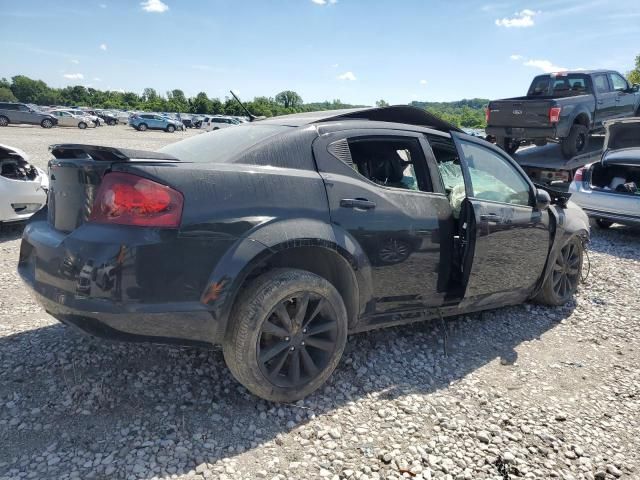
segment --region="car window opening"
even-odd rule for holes
[[[373,139],[349,139],[349,147],[354,169],[371,181],[379,185],[390,187],[416,191],[433,191],[426,175],[426,166],[419,142],[414,138],[402,139],[377,138]]]
[[[640,196],[640,166],[615,165],[609,165],[595,164],[591,178],[591,185],[594,189],[624,194],[628,194]]]

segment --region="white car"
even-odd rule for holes
[[[66,110],[53,110],[48,113],[55,116],[58,121],[58,126],[71,127],[76,127],[81,129],[85,129],[88,127],[94,127],[97,125],[87,116],[83,116],[75,114],[70,111]]]
[[[201,128],[208,131],[218,130],[224,128],[239,125],[241,122],[234,118],[229,117],[217,116],[205,116],[203,119]]]
[[[101,118],[97,116],[83,110],[74,110],[68,109],[66,110],[73,114],[78,116],[82,116],[88,118],[93,122],[96,127],[101,125],[103,122]]]
[[[572,201],[578,204],[590,217],[594,218],[598,226],[605,229],[616,223],[640,227],[640,117],[604,122],[606,134],[602,159],[577,170],[569,187]]]
[[[32,165],[28,162],[28,156],[22,151],[16,148],[0,144],[0,224],[26,220],[46,204],[49,181],[47,174],[39,168]]]

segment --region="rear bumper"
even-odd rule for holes
[[[506,137],[520,139],[533,139],[556,138],[566,136],[562,131],[555,127],[508,127],[486,126],[486,134],[498,137]]]
[[[46,214],[37,214],[24,230],[18,267],[18,272],[45,310],[61,322],[72,325],[92,335],[117,340],[186,344],[217,344],[223,341],[226,322],[212,315],[211,308],[198,300],[213,266],[201,251],[219,247],[222,251],[222,245],[199,240],[199,246],[189,239],[182,243],[177,237],[177,233],[133,227],[128,228],[100,225],[83,225],[69,235],[53,229],[46,220]],[[206,265],[198,268],[204,258]]]

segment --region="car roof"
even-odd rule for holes
[[[299,127],[309,125],[333,121],[360,120],[376,121],[419,126],[447,132],[453,131],[462,132],[459,128],[420,108],[404,105],[384,107],[370,107],[336,110],[309,112],[280,116],[256,121],[262,124],[268,124]]]

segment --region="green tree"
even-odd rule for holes
[[[638,55],[635,59],[635,68],[629,72],[628,71],[627,77],[628,81],[633,84],[640,84],[640,55]]]
[[[9,102],[15,102],[18,100],[10,89],[4,86],[0,86],[0,101]]]
[[[34,80],[22,75],[12,77],[11,91],[19,101],[27,103],[41,103],[41,97],[46,94],[49,87],[42,81],[38,80]]]
[[[205,92],[199,92],[195,98],[196,99],[192,99],[190,111],[193,113],[201,114],[205,114],[211,112],[212,108],[212,103]]]
[[[276,103],[280,104],[286,109],[295,108],[301,105],[303,101],[299,94],[298,95],[295,91],[288,90],[280,92],[276,95],[275,99]]]
[[[389,105],[390,104],[383,99],[379,99],[381,100],[376,101],[376,106],[381,108],[382,107],[388,107]]]

